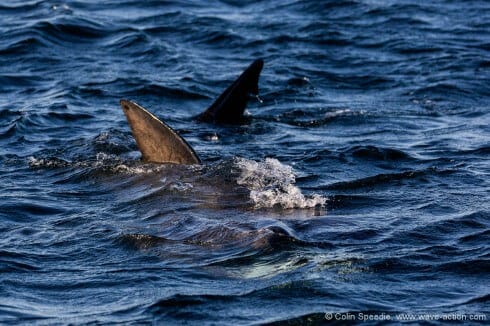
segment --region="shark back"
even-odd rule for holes
[[[124,112],[144,161],[159,163],[194,164],[200,164],[201,162],[198,156],[185,140],[177,134],[174,130],[151,113],[139,105],[133,102],[121,99],[120,103]]]
[[[206,111],[197,116],[198,120],[206,122],[220,123],[237,124],[242,123],[244,119],[243,114],[250,94],[258,95],[258,81],[264,63],[262,59],[257,59],[226,89]]]

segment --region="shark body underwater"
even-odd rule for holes
[[[133,136],[142,155],[143,161],[155,163],[196,164],[201,164],[200,158],[188,143],[175,131],[169,126],[147,110],[136,103],[128,100],[121,100],[120,103],[132,131]],[[209,108],[195,118],[199,121],[212,123],[237,124],[243,123],[245,119],[243,115],[245,109],[250,95],[258,95],[258,82],[261,71],[263,67],[263,60],[259,59],[253,62],[215,101]]]

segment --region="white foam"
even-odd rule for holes
[[[70,164],[69,162],[59,159],[53,158],[36,158],[32,156],[28,158],[28,163],[30,167],[35,168],[39,168],[43,167],[50,168],[59,168],[67,166],[71,165]]]
[[[100,152],[96,154],[95,159],[78,161],[67,161],[57,158],[44,158],[28,157],[28,165],[33,168],[59,168],[64,167],[83,168],[108,169],[116,173],[133,174],[147,174],[157,172],[162,168],[158,165],[148,164],[138,165],[132,166],[127,164],[115,155]]]
[[[320,195],[305,196],[295,184],[296,178],[291,166],[285,165],[276,159],[270,158],[266,158],[264,162],[260,162],[239,158],[236,163],[240,170],[240,174],[237,179],[237,183],[250,189],[250,198],[254,204],[255,208],[270,208],[278,206],[286,209],[299,208],[313,208],[317,206],[324,207],[328,199]]]

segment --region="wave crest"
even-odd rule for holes
[[[245,186],[250,190],[250,198],[256,208],[264,208],[279,207],[287,209],[298,208],[314,208],[318,206],[323,207],[326,205],[327,198],[317,194],[310,196],[305,196],[295,184],[296,178],[292,167],[287,165],[282,164],[279,160],[271,158],[266,158],[264,162],[258,162],[241,158],[237,160],[236,164],[240,170],[240,174],[237,180],[237,184]]]

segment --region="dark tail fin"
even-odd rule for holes
[[[262,59],[258,59],[253,62],[216,100],[206,111],[197,116],[197,120],[208,122],[221,123],[238,124],[244,121],[243,114],[250,94],[258,95],[258,80],[264,63]]]

